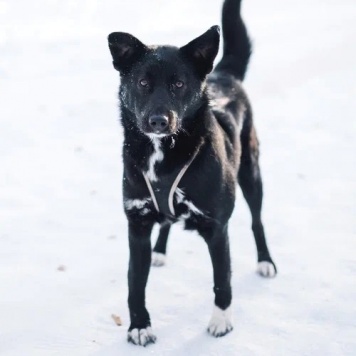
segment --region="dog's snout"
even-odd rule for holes
[[[165,132],[168,128],[168,122],[169,124],[168,118],[167,116],[161,115],[154,115],[149,118],[149,125],[152,130],[157,133],[161,133]]]

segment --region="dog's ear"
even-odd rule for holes
[[[219,26],[212,26],[209,30],[186,45],[180,48],[180,52],[188,59],[192,62],[200,77],[204,79],[207,74],[210,73],[213,68],[213,63],[219,49],[220,31]]]
[[[148,48],[141,42],[136,38],[130,34],[121,32],[115,32],[108,35],[108,40],[109,48],[111,52],[113,60],[113,64],[114,68],[120,72],[121,74],[125,74],[136,61],[138,60],[147,52]]]

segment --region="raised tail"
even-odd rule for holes
[[[251,48],[251,43],[246,28],[240,14],[241,0],[225,0],[223,5],[222,16],[223,47],[223,57],[216,67],[216,70],[230,73],[235,77],[240,80],[244,79],[252,49]]]

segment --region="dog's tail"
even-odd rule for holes
[[[251,53],[251,43],[245,26],[240,14],[241,0],[225,0],[223,5],[222,16],[223,48],[223,56],[221,60],[217,65],[216,70],[230,73],[239,80],[243,80],[245,76]]]

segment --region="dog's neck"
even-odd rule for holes
[[[123,150],[124,160],[130,161],[137,169],[148,173],[148,177],[155,182],[158,173],[163,174],[171,173],[175,171],[179,171],[190,158],[205,139],[209,132],[209,127],[211,124],[207,118],[206,111],[211,109],[207,106],[197,111],[195,116],[191,120],[191,125],[187,129],[176,134],[163,137],[148,136],[138,129],[134,123],[134,119],[126,110],[122,108],[122,116],[125,137],[124,148]]]

